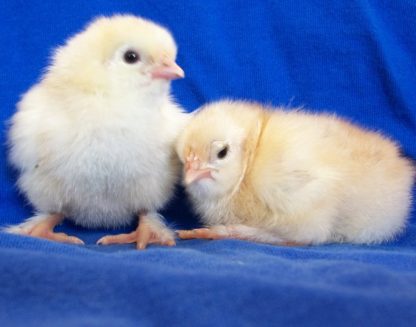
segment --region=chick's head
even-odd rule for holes
[[[168,30],[150,21],[132,15],[117,15],[110,17],[100,17],[88,25],[86,29],[68,40],[66,44],[58,48],[53,58],[52,64],[49,68],[46,78],[61,84],[72,85],[88,91],[94,91],[111,90],[116,92],[121,90],[152,91],[157,92],[164,89],[168,91],[170,80],[184,77],[184,72],[176,63],[177,48],[174,40]]]
[[[183,182],[190,193],[211,197],[221,197],[231,193],[239,184],[244,176],[249,154],[253,129],[257,126],[258,112],[250,109],[239,110],[242,104],[226,101],[222,101],[202,108],[194,114],[189,123],[178,139],[177,148],[178,155],[184,165],[184,174]]]

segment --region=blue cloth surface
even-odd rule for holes
[[[331,111],[369,128],[381,131],[400,142],[404,155],[416,159],[416,3],[411,0],[384,0],[320,1],[316,0],[174,1],[131,0],[109,1],[90,0],[54,1],[0,1],[0,107],[0,118],[3,123],[0,135],[0,225],[17,223],[30,216],[33,210],[15,188],[16,173],[6,164],[6,123],[13,113],[20,95],[38,79],[52,49],[81,28],[94,16],[118,13],[131,13],[152,19],[168,27],[174,35],[179,46],[178,62],[186,72],[186,79],[173,82],[172,92],[179,103],[189,111],[208,101],[226,97],[250,99],[273,105],[305,106],[316,111]],[[376,246],[330,245],[310,247],[279,247],[232,240],[220,241],[179,241],[175,248],[153,246],[145,251],[136,251],[132,245],[101,247],[93,243],[109,230],[84,230],[67,222],[58,228],[86,240],[87,246],[74,246],[0,233],[0,321],[2,326],[161,326],[169,325],[217,326],[279,325],[416,326],[416,216],[413,212],[407,231],[394,242]],[[164,213],[170,222],[182,227],[190,227],[198,224],[187,203],[181,189]]]

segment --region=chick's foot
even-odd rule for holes
[[[150,215],[144,214],[139,216],[139,223],[137,229],[130,233],[115,235],[111,235],[105,236],[97,241],[97,244],[103,245],[136,243],[136,248],[142,250],[146,248],[150,244],[157,244],[167,246],[173,246],[176,244],[174,234],[165,224],[158,214]]]
[[[63,214],[55,213],[57,214],[51,214],[37,215],[33,217],[28,219],[24,222],[18,225],[9,227],[4,231],[15,234],[19,234],[38,238],[47,239],[53,241],[65,243],[80,244],[85,244],[82,240],[76,237],[68,235],[64,233],[58,233],[54,232],[55,226],[62,222],[64,218]]]
[[[285,240],[269,231],[264,230],[243,225],[218,225],[209,227],[190,230],[178,230],[177,234],[180,239],[208,239],[212,240],[229,239],[237,239],[241,240],[285,246],[304,246],[308,244],[298,242]]]

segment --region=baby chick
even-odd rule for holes
[[[174,245],[174,235],[156,212],[170,199],[179,171],[179,163],[174,152],[174,140],[188,118],[172,101],[169,94],[170,80],[184,77],[184,72],[175,62],[177,51],[174,39],[166,29],[150,21],[130,15],[117,15],[112,17],[101,17],[92,22],[85,30],[71,38],[55,52],[50,65],[41,80],[26,93],[18,105],[18,112],[12,117],[9,137],[11,162],[20,172],[18,186],[39,213],[17,226],[10,227],[7,231],[64,242],[83,243],[80,239],[61,233],[54,233],[53,228],[66,217],[85,227],[116,227],[129,223],[135,214],[139,217],[139,226],[133,233],[105,237],[99,240],[99,244],[124,243],[136,243],[141,250],[151,243]]]
[[[364,130],[332,115],[310,114],[300,111],[290,111],[279,108],[269,110],[259,105],[240,102],[223,101],[206,106],[196,113],[178,139],[177,151],[184,166],[184,183],[196,210],[207,227],[188,231],[177,231],[181,239],[196,238],[218,239],[233,238],[275,244],[318,244],[331,242],[376,243],[389,240],[404,229],[410,206],[414,169],[408,160],[400,157],[397,145],[380,134]]]

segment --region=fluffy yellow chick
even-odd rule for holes
[[[148,243],[174,245],[174,233],[167,227],[157,212],[170,198],[179,172],[179,160],[175,161],[174,146],[175,138],[186,121],[186,116],[170,99],[170,80],[183,77],[185,72],[175,63],[177,50],[175,42],[168,30],[150,21],[130,15],[118,15],[111,17],[98,18],[56,50],[51,63],[41,80],[24,95],[12,120],[9,137],[11,162],[20,170],[19,187],[35,208],[38,214],[19,225],[10,227],[7,231],[64,242],[82,243],[81,239],[52,231],[65,218],[71,219],[77,224],[87,227],[117,227],[129,223],[133,214],[139,217],[139,226],[133,233],[105,237],[99,240],[99,244],[124,243],[137,243],[138,248],[145,248]]]
[[[404,229],[411,204],[411,190],[414,174],[414,170],[410,162],[400,156],[397,145],[380,134],[364,130],[332,115],[312,114],[296,110],[291,111],[280,108],[270,110],[259,105],[240,102],[224,101],[205,106],[197,112],[178,139],[177,152],[184,165],[184,182],[193,204],[207,228],[178,232],[180,239],[203,238],[212,239],[233,238],[275,244],[318,244],[331,242],[376,243],[389,240]]]

